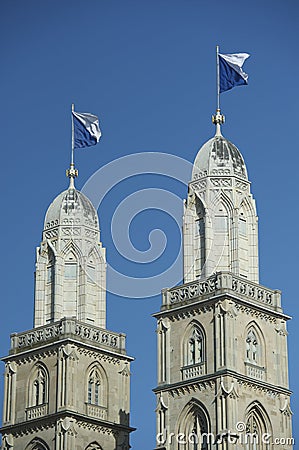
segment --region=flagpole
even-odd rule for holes
[[[221,112],[220,111],[220,77],[219,60],[219,47],[217,44],[216,49],[216,80],[217,88],[216,86],[217,92],[217,111]]]
[[[78,176],[78,171],[79,170],[75,169],[74,160],[74,125],[73,114],[71,114],[72,122],[72,128],[71,147],[71,157],[70,170],[69,168],[66,172],[67,177],[70,179],[70,183],[69,188],[74,188],[74,178]],[[75,106],[73,103],[71,107],[71,112],[73,113]]]
[[[72,133],[71,150],[71,168],[74,168],[74,125],[73,114],[71,114],[72,122]],[[72,103],[71,108],[71,112],[73,113],[75,109],[75,107],[74,103]]]
[[[219,54],[219,47],[217,44],[216,49],[216,95],[217,99],[216,104],[217,102],[216,114],[212,116],[212,121],[216,126],[216,136],[221,136],[221,124],[223,124],[225,120],[225,116],[221,114],[220,107],[220,75]]]

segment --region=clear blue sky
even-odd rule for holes
[[[299,371],[296,331],[299,327],[298,300],[298,141],[296,133],[298,118],[298,35],[299,3],[295,0],[210,1],[196,0],[50,0],[9,0],[0,3],[1,67],[0,75],[1,189],[1,249],[2,277],[0,354],[8,354],[10,333],[31,328],[33,311],[33,280],[35,248],[40,242],[44,214],[51,200],[68,185],[63,171],[68,167],[70,148],[70,106],[73,101],[79,111],[88,111],[100,115],[103,137],[98,146],[76,152],[76,164],[81,172],[76,184],[80,188],[98,168],[122,156],[143,152],[165,152],[193,161],[198,149],[215,132],[209,118],[215,109],[215,45],[219,44],[223,53],[246,52],[251,54],[245,65],[250,85],[222,94],[222,108],[227,120],[222,133],[238,146],[246,161],[259,214],[260,262],[261,284],[283,290],[283,308],[293,319],[289,326],[290,383],[294,393],[292,407],[295,414],[294,428],[299,425],[298,383]],[[131,424],[139,429],[132,436],[133,449],[153,450],[155,443],[155,400],[151,390],[156,385],[156,345],[155,322],[150,315],[159,309],[160,297],[133,301],[110,294],[108,300],[108,329],[127,332],[128,353],[136,357],[132,370],[132,405]],[[156,187],[172,190],[183,199],[187,189],[180,184],[162,180],[162,176],[143,175],[131,178],[112,190],[99,209],[103,242],[107,250],[108,263],[127,273],[149,274],[160,266],[135,265],[120,256],[113,247],[109,226],[113,211],[128,194],[146,187]],[[160,211],[146,211],[134,220],[130,231],[133,243],[140,250],[148,249],[148,235],[151,229],[162,227],[170,246],[159,263],[166,265],[173,261],[178,231],[173,221]]]

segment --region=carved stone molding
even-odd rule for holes
[[[286,329],[286,324],[284,320],[280,320],[282,321],[277,321],[277,325],[276,325],[275,329],[278,334],[278,335],[283,336],[287,336],[288,334],[287,330]]]
[[[46,358],[57,355],[57,349],[51,349],[53,350],[48,350],[37,353],[32,353],[29,355],[27,355],[16,360],[16,364],[19,366],[23,365],[24,364],[30,363],[46,359]]]
[[[238,180],[236,180],[235,184],[237,189],[239,189],[243,191],[247,190],[248,188],[248,183],[246,183],[242,181]]]
[[[238,315],[238,310],[237,310],[235,302],[227,299],[226,300],[220,301],[216,305],[222,313],[227,314],[228,317],[233,318],[237,317]]]
[[[77,426],[82,428],[85,429],[103,434],[111,435],[115,436],[119,433],[111,428],[103,426],[90,423],[83,421],[77,421]]]
[[[225,383],[224,378],[225,377],[221,377],[220,381],[220,385],[218,390],[215,396],[215,400],[217,398],[226,397],[230,398],[235,399],[239,398],[239,395],[237,391],[237,386],[234,379],[235,378],[231,378],[230,382],[228,383],[227,379]]]
[[[174,397],[178,397],[194,393],[200,391],[210,390],[214,388],[215,387],[215,383],[214,379],[209,381],[197,382],[190,384],[173,388],[168,391],[170,396]]]
[[[207,172],[206,170],[204,171],[199,171],[196,173],[195,173],[194,177],[196,180],[207,176]]]
[[[6,449],[13,448],[14,444],[14,440],[12,435],[11,434],[5,435],[4,433],[2,440],[3,438],[3,443],[4,447],[2,448]]]
[[[204,298],[211,294],[228,293],[236,294],[245,299],[269,306],[275,309],[280,309],[280,292],[266,288],[253,282],[251,282],[228,272],[219,272],[206,279],[194,282],[187,283],[178,287],[164,290],[163,301],[163,306],[169,307],[178,306],[178,304],[185,303],[193,300],[197,298]]]
[[[216,176],[214,175],[219,176],[227,176],[231,175],[231,170],[229,169],[214,169],[211,171],[211,175]]]
[[[267,321],[274,324],[276,323],[276,318],[271,315],[258,311],[253,308],[237,304],[236,303],[235,307],[239,312],[244,313],[251,316],[251,317]]]
[[[77,351],[79,352],[77,353],[89,357],[95,361],[99,361],[106,362],[116,365],[120,365],[120,359],[118,358],[103,354],[100,353],[95,351],[90,350],[85,348],[81,348],[79,347]]]
[[[230,178],[211,178],[210,180],[212,185],[216,187],[228,187],[232,186],[232,179]]]
[[[125,377],[129,377],[131,373],[130,372],[129,366],[128,363],[125,363],[124,368],[118,373]]]
[[[47,417],[47,422],[43,423],[33,424],[35,425],[30,425],[30,423],[26,423],[25,425],[22,425],[22,429],[21,429],[17,431],[13,432],[13,434],[15,438],[24,436],[33,435],[33,434],[53,428],[55,428],[56,424],[56,420],[54,419],[50,420],[49,421]]]
[[[273,398],[278,398],[281,394],[273,388],[273,389],[269,388],[265,386],[262,386],[253,381],[238,380],[237,382],[239,386],[239,393],[241,393],[241,390],[246,390],[253,391],[256,393],[253,395],[260,395],[257,393],[265,394]]]
[[[96,238],[96,237],[98,233],[96,231],[88,229],[87,227],[85,230],[85,236],[91,238]]]
[[[74,345],[68,344],[60,347],[60,351],[63,355],[64,357],[73,361],[78,361],[79,359],[78,355],[77,354],[77,347]]]
[[[66,417],[64,418],[59,420],[58,425],[59,428],[62,433],[67,433],[68,435],[75,436],[78,434],[76,428],[76,420],[72,418]]]
[[[199,307],[200,306],[196,305],[192,309],[185,311],[176,312],[176,313],[169,316],[169,319],[173,322],[185,319],[194,317],[204,313],[211,312],[213,312],[214,309],[212,305]]]
[[[288,417],[290,417],[294,414],[293,413],[290,406],[290,398],[287,396],[282,396],[281,394],[280,398],[281,402],[280,412],[284,415]]]
[[[46,239],[50,239],[54,238],[58,236],[58,228],[54,228],[50,230],[45,232],[45,234],[44,234]]]
[[[81,233],[81,228],[77,227],[63,227],[61,231],[62,231],[62,235],[67,236],[74,236],[72,235],[79,236]]]
[[[26,409],[26,420],[31,420],[46,416],[48,413],[48,405],[47,403],[41,405],[30,407]]]
[[[205,189],[207,185],[207,184],[206,180],[199,180],[201,181],[196,181],[191,183],[190,185],[193,191],[200,191]]]
[[[55,220],[47,223],[45,228],[47,229],[58,225],[59,223],[58,219]]]
[[[64,337],[79,338],[84,341],[88,341],[94,345],[101,347],[106,347],[118,350],[120,352],[125,352],[125,335],[112,332],[107,330],[86,324],[75,319],[63,319],[57,322],[47,325],[25,332],[11,335],[11,350],[18,351],[31,348],[34,346],[37,347],[40,343],[44,344]]]
[[[63,225],[74,225],[74,224],[78,225],[80,223],[80,219],[78,218],[64,218],[62,222]]]

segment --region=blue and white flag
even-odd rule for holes
[[[81,148],[95,145],[99,142],[101,135],[101,131],[99,125],[99,121],[98,117],[89,113],[79,113],[72,111],[74,127],[74,148]]]
[[[219,54],[219,73],[220,93],[231,89],[236,86],[241,85],[248,84],[248,75],[241,69],[245,61],[250,55],[246,53],[228,54]]]

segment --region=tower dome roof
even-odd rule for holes
[[[73,187],[70,187],[58,195],[50,205],[46,213],[44,225],[44,229],[55,226],[68,224],[73,222],[79,225],[87,225],[98,229],[99,225],[97,212],[90,200],[82,193]]]
[[[228,175],[230,176],[235,175],[243,178],[248,179],[247,172],[244,160],[238,148],[228,140],[221,135],[216,134],[216,135],[204,144],[199,151],[194,162],[192,174],[192,180],[208,175]]]

